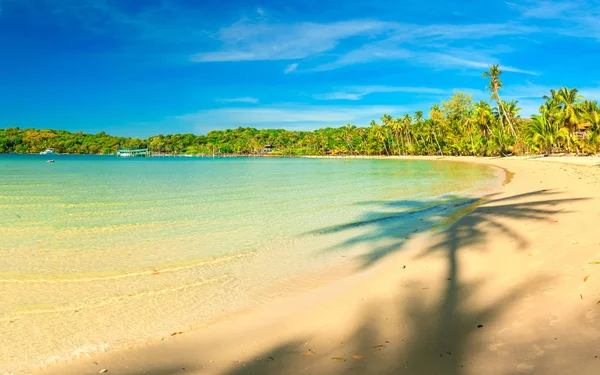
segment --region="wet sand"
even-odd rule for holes
[[[142,374],[157,375],[192,374],[428,374],[461,375],[498,374],[597,374],[600,367],[600,211],[600,169],[595,158],[544,158],[539,160],[460,158],[433,158],[495,165],[511,172],[510,182],[494,189],[466,215],[444,230],[416,235],[368,267],[361,267],[349,276],[326,283],[292,297],[286,297],[195,331],[170,336],[150,345],[86,357],[48,367],[39,374],[93,374],[107,368],[109,374]],[[392,245],[395,238],[389,229],[374,226],[372,236],[388,236]]]

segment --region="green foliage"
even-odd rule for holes
[[[143,139],[111,136],[103,132],[96,134],[73,133],[65,131],[10,128],[0,130],[0,153],[37,153],[51,147],[59,153],[107,154],[115,153],[118,148],[133,148],[148,147],[152,152],[194,154],[261,154],[266,145],[274,145],[274,155],[473,155],[482,156],[533,153],[547,153],[572,150],[595,153],[600,149],[600,108],[597,102],[583,100],[576,89],[561,88],[550,92],[540,110],[540,114],[528,119],[521,119],[517,101],[503,101],[498,94],[504,85],[500,79],[502,72],[496,64],[482,76],[489,79],[492,105],[485,101],[474,102],[469,94],[457,91],[448,100],[432,106],[426,119],[422,110],[395,118],[384,113],[380,123],[372,121],[369,127],[357,127],[351,124],[337,128],[325,128],[312,131],[290,131],[282,129],[267,129],[241,128],[209,131],[206,135],[182,134],[158,135]]]

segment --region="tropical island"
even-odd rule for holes
[[[399,160],[235,160],[231,163],[210,159],[197,163],[115,163],[105,158],[65,158],[65,163],[47,164],[36,158],[2,156],[3,237],[0,247],[9,264],[0,286],[8,302],[1,331],[7,349],[0,359],[22,373],[49,375],[96,373],[176,375],[181,374],[409,374],[597,374],[600,343],[600,255],[596,230],[600,201],[600,171],[597,157],[551,157],[559,153],[575,155],[597,154],[600,141],[600,109],[597,102],[578,96],[578,90],[564,87],[549,92],[537,114],[528,119],[519,115],[519,102],[501,100],[501,69],[494,65],[485,74],[492,100],[475,102],[468,93],[458,92],[429,110],[394,118],[388,115],[366,127],[347,126],[303,132],[246,128],[212,131],[205,135],[177,134],[142,139],[61,131],[11,128],[0,130],[0,152],[26,154],[53,148],[59,153],[110,154],[122,148],[148,148],[157,153],[201,155],[362,155],[392,157]],[[198,252],[232,242],[234,250],[221,257]],[[548,155],[544,157],[485,158],[485,156]],[[347,211],[361,212],[343,220],[331,220]],[[309,223],[317,229],[297,231],[294,226]],[[292,274],[286,266],[298,263],[298,271]],[[255,245],[255,238],[267,238],[266,245]],[[444,171],[446,179],[427,180]],[[189,168],[220,164],[226,168]],[[445,190],[454,180],[461,188]],[[249,252],[239,251],[248,242]]]
[[[487,88],[491,94],[490,102],[484,100],[475,102],[468,93],[457,91],[446,101],[433,105],[427,113],[420,111],[394,118],[384,113],[379,122],[372,121],[369,127],[358,127],[351,124],[341,127],[320,129],[312,131],[291,131],[283,129],[268,129],[242,128],[209,131],[206,135],[180,134],[150,136],[146,139],[112,136],[103,132],[92,134],[45,129],[28,129],[12,128],[0,129],[0,153],[38,153],[47,148],[53,148],[59,153],[92,154],[113,154],[120,148],[148,148],[154,152],[173,154],[212,155],[219,154],[260,155],[268,144],[270,154],[298,156],[307,155],[425,155],[482,156],[548,154],[559,152],[581,154],[596,154],[600,148],[600,107],[597,101],[584,99],[575,88],[557,88],[543,97],[545,101],[531,118],[521,117],[518,101],[503,101],[500,94],[503,86],[501,79],[502,71],[498,65],[493,65],[482,76],[489,80]]]

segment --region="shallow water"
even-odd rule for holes
[[[0,296],[0,373],[16,372],[92,352],[141,343],[176,331],[194,328],[220,316],[260,304],[277,296],[264,292],[265,286],[280,283],[301,274],[321,270],[359,259],[365,267],[386,254],[374,252],[412,232],[420,216],[448,217],[467,192],[480,188],[497,178],[496,171],[487,167],[453,163],[423,161],[336,159],[215,159],[209,158],[119,159],[109,156],[52,156],[56,163],[46,163],[48,156],[0,155]],[[371,228],[386,219],[385,234]],[[399,215],[411,211],[416,216]]]

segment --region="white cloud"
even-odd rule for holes
[[[191,61],[198,62],[263,61],[270,60],[298,60],[321,55],[325,52],[336,57],[328,62],[322,62],[308,71],[326,71],[356,64],[382,60],[404,60],[423,61],[418,57],[439,50],[439,44],[446,45],[454,41],[491,38],[500,36],[529,34],[540,31],[535,27],[510,23],[502,24],[476,24],[456,25],[440,24],[426,25],[406,24],[373,20],[355,20],[327,23],[317,23],[305,22],[290,24],[277,24],[244,20],[223,28],[214,36],[222,42],[222,47],[218,50],[202,52],[191,57]],[[348,51],[334,53],[340,42],[353,37],[353,45],[358,46]],[[525,73],[531,72],[509,67],[510,71]],[[460,64],[455,63],[446,66],[455,67]],[[295,65],[290,64],[285,72]]]
[[[216,99],[216,101],[224,103],[248,103],[257,104],[259,101],[259,99],[252,97],[239,97],[235,98],[222,98]]]
[[[560,18],[563,13],[574,5],[570,2],[559,2],[561,3],[550,1],[541,1],[537,2],[533,2],[528,4],[520,4],[508,3],[506,4],[521,11],[522,16],[529,18],[552,19],[556,18]]]
[[[571,0],[567,2],[561,1],[531,1],[524,4],[512,4],[510,5],[521,12],[522,17],[531,20],[535,19],[540,20],[556,20],[555,25],[551,28],[546,28],[544,32],[572,37],[583,38],[591,38],[600,39],[600,4],[596,1]]]
[[[397,33],[390,38],[391,40],[420,44],[424,41],[429,43],[435,41],[468,40],[473,40],[484,39],[502,36],[529,34],[538,32],[541,30],[534,26],[523,25],[515,23],[500,23],[498,24],[433,24],[427,25],[407,24],[403,24],[398,28]]]
[[[275,24],[239,22],[220,30],[217,36],[223,43],[223,48],[217,51],[199,53],[191,57],[192,62],[200,62],[255,61],[300,59],[330,50],[337,46],[340,41],[351,37],[382,33],[382,32],[391,28],[394,24],[385,22],[366,20],[354,20],[321,24],[317,23]]]
[[[342,126],[348,123],[365,126],[373,119],[379,119],[385,112],[396,116],[406,111],[405,107],[380,105],[364,106],[323,106],[294,104],[283,106],[269,106],[246,108],[224,108],[204,110],[194,113],[176,117],[175,119],[192,126],[199,131],[219,128],[243,126],[274,127],[283,127],[289,129],[312,129],[329,126],[333,127]]]
[[[487,58],[487,61],[476,60],[469,58],[464,58],[441,53],[427,53],[420,57],[422,63],[428,64],[433,66],[444,67],[471,68],[482,70],[488,69],[491,65],[500,63],[495,58]],[[540,73],[532,71],[517,68],[500,64],[501,70],[508,72],[518,73],[530,75],[540,75]]]
[[[370,94],[377,93],[411,93],[418,94],[443,95],[452,94],[453,90],[424,87],[394,86],[357,86],[355,87],[349,87],[342,91],[338,91],[314,95],[313,98],[320,100],[359,100]]]
[[[414,53],[406,49],[400,49],[390,45],[387,41],[364,45],[358,49],[352,50],[342,55],[335,61],[317,66],[312,70],[317,71],[325,71],[337,69],[345,66],[383,60],[398,60],[407,59],[415,55]]]
[[[298,63],[293,63],[288,65],[287,65],[285,69],[284,70],[284,74],[288,74],[296,70],[299,65]]]
[[[320,100],[349,100],[354,101],[362,99],[367,94],[360,92],[355,93],[339,91],[337,92],[333,92],[313,95],[313,98]]]
[[[264,17],[265,15],[265,11],[263,9],[259,7],[256,11],[259,16]]]

